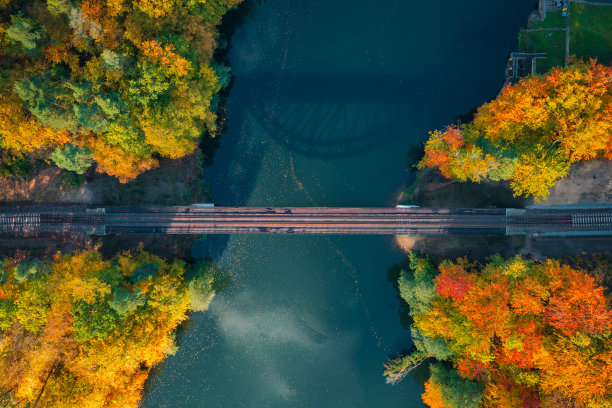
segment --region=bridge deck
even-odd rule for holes
[[[569,235],[612,234],[612,207],[596,208],[549,209],[545,208],[523,209],[455,209],[411,208],[344,208],[322,207],[221,207],[187,206],[164,207],[158,206],[107,207],[98,209],[88,209],[83,206],[28,206],[0,207],[0,234],[68,233],[113,234],[134,233],[189,234],[278,233],[283,234],[342,234],[435,235],[505,235],[528,234]]]
[[[325,208],[251,207],[122,207],[106,208],[106,232],[111,233],[120,233],[147,232],[173,234],[204,233],[222,234],[235,233],[325,234],[410,234],[429,235],[450,234],[505,235],[505,210],[439,209],[353,208]]]

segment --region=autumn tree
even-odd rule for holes
[[[414,364],[415,356],[428,356],[452,362],[456,371],[449,374],[444,366],[434,366],[423,400],[433,407],[457,407],[472,406],[495,407],[537,406],[552,407],[562,401],[570,406],[603,407],[612,403],[612,311],[602,289],[588,273],[551,260],[539,263],[517,257],[505,260],[495,255],[484,267],[462,258],[455,262],[444,261],[435,269],[428,261],[411,254],[412,275],[404,271],[400,277],[400,293],[409,304],[415,327],[415,350],[406,357],[394,360],[386,368],[385,375],[394,378]],[[431,352],[433,342],[443,343],[448,350],[439,357]],[[477,382],[479,392],[458,391],[458,387],[473,387]],[[452,399],[461,395],[472,395],[462,402]],[[460,385],[453,378],[473,382]]]
[[[62,146],[71,140],[69,133],[64,130],[58,131],[42,125],[25,110],[19,100],[8,92],[0,93],[0,147],[15,152],[24,152],[47,147],[58,146]]]
[[[51,260],[28,259],[19,261],[8,259],[0,261],[0,401],[17,406],[42,406],[52,408],[81,406],[86,407],[137,407],[143,385],[151,368],[175,351],[174,330],[184,320],[189,310],[205,310],[214,294],[227,282],[222,272],[211,262],[203,262],[190,266],[179,260],[169,262],[145,252],[123,253],[105,261],[96,250],[64,255],[58,254]]]
[[[433,132],[425,145],[425,155],[419,167],[438,167],[444,176],[462,181],[479,181],[487,177],[492,180],[509,180],[516,195],[532,196],[538,201],[547,196],[550,188],[568,173],[571,163],[598,158],[612,159],[612,68],[600,65],[591,60],[590,64],[576,62],[568,67],[558,68],[544,76],[531,76],[514,85],[506,87],[496,99],[480,107],[472,123],[458,127],[452,126],[443,131]]]
[[[441,364],[432,364],[430,367],[430,377],[425,386],[425,392],[422,397],[423,401],[432,408],[478,408],[482,396],[481,385],[471,380],[461,377],[456,370],[451,369]]]
[[[62,0],[10,2],[10,21],[0,21],[0,55],[8,55],[0,76],[0,90],[2,97],[0,108],[0,147],[21,153],[32,152],[68,167],[84,171],[87,160],[76,160],[74,145],[80,153],[91,152],[91,160],[99,172],[110,174],[126,183],[142,172],[157,166],[159,157],[177,159],[193,152],[204,133],[214,136],[217,129],[218,92],[227,84],[227,69],[216,64],[212,59],[218,33],[216,27],[224,13],[240,2],[235,0],[182,1],[168,0],[78,0],[74,2]]]
[[[469,180],[476,182],[480,181],[487,176],[488,171],[497,164],[491,155],[485,154],[481,148],[472,143],[466,142],[464,132],[456,127],[452,126],[443,132],[435,131],[430,134],[430,138],[425,145],[425,155],[423,159],[419,164],[419,168],[430,167],[438,167],[442,174],[448,178],[454,178],[462,182]]]

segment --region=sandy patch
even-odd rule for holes
[[[612,203],[612,161],[602,160],[592,160],[592,161],[576,163],[572,167],[568,176],[558,182],[551,190],[551,195],[540,205],[564,205],[580,203],[581,204],[599,204]]]

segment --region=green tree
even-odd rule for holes
[[[17,307],[13,301],[6,299],[0,299],[0,330],[6,330],[10,328],[15,320],[15,316]]]
[[[482,386],[475,382],[462,378],[455,369],[450,369],[441,364],[430,364],[431,379],[433,383],[438,385],[440,389],[444,403],[450,408],[477,408],[482,398]]]
[[[92,152],[87,148],[80,148],[70,142],[64,146],[56,148],[54,152],[51,154],[51,158],[58,167],[80,174],[84,174],[87,169],[92,166]]]
[[[119,316],[123,317],[133,312],[139,307],[144,306],[146,302],[146,297],[140,289],[136,289],[135,291],[131,291],[123,287],[118,287],[113,293],[113,297],[111,301],[109,301],[109,306],[117,312]]]
[[[28,281],[36,278],[44,274],[48,273],[49,269],[47,264],[37,259],[30,259],[32,260],[23,261],[18,264],[15,269],[14,275],[15,279],[18,283],[24,283]]]
[[[200,261],[193,266],[189,272],[189,277],[188,292],[190,301],[191,309],[198,311],[202,311],[207,309],[215,293],[224,289],[229,282],[229,278],[215,263],[208,261]]]
[[[71,102],[74,99],[67,89],[59,87],[53,83],[53,79],[46,75],[45,76],[37,75],[28,80],[23,80],[16,82],[14,87],[16,93],[27,107],[38,120],[43,125],[56,129],[74,132],[78,131],[78,121],[72,108]]]
[[[29,52],[34,52],[37,48],[37,42],[42,36],[42,34],[36,23],[30,18],[18,16],[13,16],[11,26],[6,31],[6,37],[16,43],[21,44],[24,49]]]
[[[86,341],[95,338],[101,338],[105,337],[118,327],[119,323],[119,315],[107,302],[103,301],[91,304],[81,301],[75,304],[71,312],[74,318],[73,328],[76,341]]]

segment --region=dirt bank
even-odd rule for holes
[[[36,202],[70,202],[85,203],[92,206],[121,205],[186,205],[198,202],[206,202],[210,199],[202,190],[202,168],[197,152],[182,159],[162,161],[159,168],[143,173],[130,183],[121,184],[115,178],[99,174],[90,174],[80,186],[71,186],[58,168],[53,166],[38,167],[27,179],[10,178],[0,179],[0,202],[6,203],[23,201]],[[133,249],[142,244],[147,251],[166,258],[176,257],[187,259],[190,255],[191,244],[201,236],[164,236],[148,234],[134,234],[128,238],[111,236],[99,237],[77,236],[48,236],[21,238],[11,237],[0,237],[0,256],[12,256],[17,253],[25,253],[29,256],[47,256],[58,251],[66,252],[98,246],[104,254],[110,256],[119,251]]]
[[[557,183],[551,190],[550,196],[543,203],[535,203],[532,199],[517,198],[513,197],[509,184],[505,182],[460,183],[443,177],[437,170],[429,168],[422,171],[414,185],[405,192],[401,199],[402,203],[430,207],[520,208],[529,205],[612,204],[612,162],[603,160],[577,163],[573,165],[568,176]],[[493,254],[498,253],[504,256],[511,256],[518,253],[537,259],[556,258],[573,254],[606,252],[612,249],[612,237],[437,237],[396,236],[396,244],[406,252],[412,250],[428,254],[435,261],[467,255],[479,261]]]

